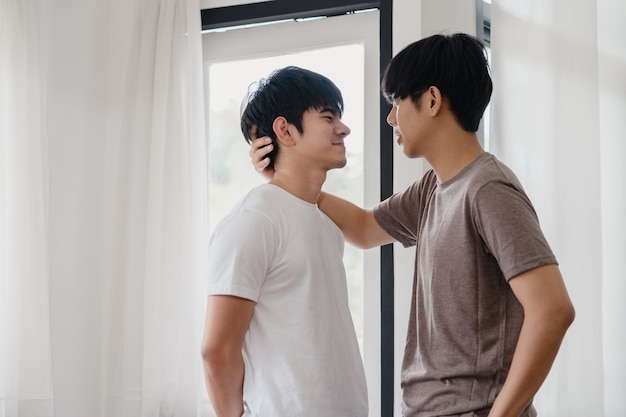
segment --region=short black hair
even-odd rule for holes
[[[259,80],[256,84],[256,89],[249,91],[242,101],[241,122],[241,129],[245,139],[249,144],[251,140],[251,130],[253,126],[257,127],[257,137],[269,136],[275,148],[269,153],[270,161],[269,167],[273,168],[278,149],[276,136],[272,128],[273,122],[277,117],[282,116],[296,127],[301,134],[303,132],[302,123],[303,114],[310,109],[316,109],[329,108],[335,110],[340,117],[342,115],[344,106],[342,95],[337,86],[328,78],[315,72],[294,66],[290,66],[273,71],[267,78]]]
[[[431,86],[436,86],[449,101],[452,113],[463,129],[470,132],[476,132],[484,112],[490,100],[493,86],[485,47],[481,41],[474,37],[463,33],[448,35],[437,34],[420,40],[409,45],[394,57],[386,68],[382,81],[382,93],[390,103],[397,99],[404,99],[408,97],[417,105],[422,95]]]

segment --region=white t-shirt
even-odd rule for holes
[[[335,224],[313,204],[308,203],[273,185],[265,184],[251,190],[218,225],[211,239],[209,250],[208,295],[227,294],[253,300],[256,304],[242,350],[245,366],[244,389],[245,416],[262,417],[365,417],[368,413],[367,390],[362,362],[348,304],[347,286],[342,258],[344,245],[343,236]]]

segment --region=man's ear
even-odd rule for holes
[[[274,121],[272,125],[273,130],[280,145],[289,146],[294,146],[295,142],[290,130],[292,126],[283,116],[278,116]]]
[[[434,86],[430,86],[428,90],[428,107],[431,115],[436,116],[440,110],[443,105],[443,97],[438,87]]]

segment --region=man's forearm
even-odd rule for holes
[[[322,192],[318,201],[318,206],[342,231],[347,242],[361,249],[367,249],[383,245],[394,241],[378,224],[375,219],[371,210],[366,210],[348,201],[334,195]]]
[[[524,320],[518,340],[508,376],[491,410],[489,417],[518,417],[533,399],[549,372],[567,330],[574,319],[575,313],[557,266],[549,265],[526,272],[511,280],[510,285],[524,308]]]
[[[525,320],[507,379],[492,408],[489,417],[518,417],[530,403],[547,376],[556,356],[565,333],[565,328],[557,328],[549,323],[535,323]]]
[[[204,370],[207,389],[212,405],[217,417],[240,417],[243,413],[243,387],[244,365],[241,355],[237,358],[228,358],[223,356],[204,360]]]

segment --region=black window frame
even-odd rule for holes
[[[487,47],[490,47],[490,39],[491,17],[491,3],[487,1],[483,0],[478,0],[476,3],[476,23],[477,37],[484,42]]]

